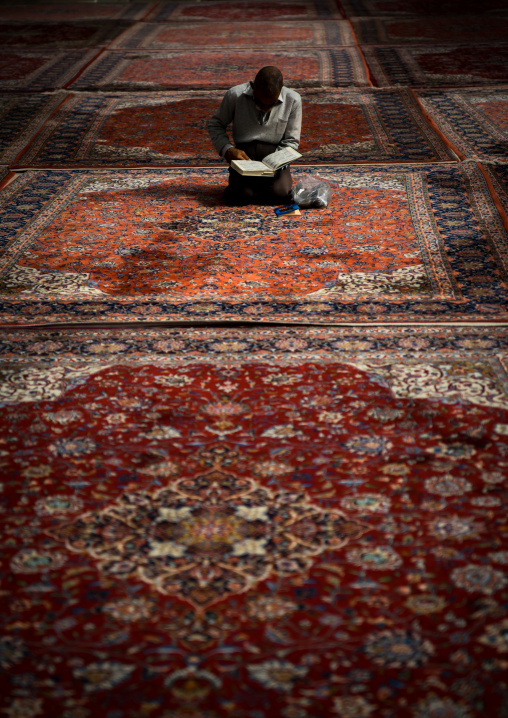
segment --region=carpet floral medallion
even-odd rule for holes
[[[406,18],[375,19],[365,18],[357,18],[352,21],[354,32],[358,42],[362,44],[386,44],[390,45],[409,44],[416,45],[427,43],[437,45],[449,42],[455,43],[492,44],[505,42],[508,35],[508,17],[500,17],[486,14],[478,15],[472,15],[454,16],[452,24],[448,15],[442,15]]]
[[[206,4],[197,4],[191,1],[160,3],[155,7],[145,19],[149,22],[183,21],[240,22],[244,21],[255,22],[272,22],[276,20],[308,20],[316,18],[330,19],[342,17],[336,0],[273,0],[269,2],[265,0],[251,0],[247,2],[243,0],[207,0]]]
[[[53,116],[14,164],[18,167],[68,167],[224,164],[211,144],[205,122],[217,110],[223,95],[222,91],[201,92],[81,94],[69,98]],[[412,95],[408,90],[316,90],[302,90],[304,122],[299,150],[304,155],[298,163],[429,161],[441,161],[453,158],[443,141],[428,125]],[[17,100],[8,134],[15,132],[16,120],[23,127],[28,102]],[[48,116],[41,109],[38,116]]]
[[[427,115],[437,128],[452,144],[458,157],[493,162],[506,162],[508,158],[508,87],[502,88],[493,87],[480,89],[457,89],[453,91],[425,90],[417,90],[417,97]]]
[[[86,321],[157,319],[336,322],[502,320],[507,319],[507,232],[479,167],[470,163],[384,167],[326,167],[319,171],[332,187],[333,198],[329,208],[306,210],[299,218],[277,218],[271,207],[226,207],[221,200],[228,169],[205,169],[27,172],[3,189],[0,198],[5,220],[0,229],[0,309],[3,322]],[[310,171],[299,167],[293,171],[295,180]]]
[[[403,86],[465,86],[506,84],[508,73],[508,45],[470,45],[413,46],[389,47],[364,45],[363,51],[375,80],[381,87],[402,85]]]
[[[19,91],[41,92],[62,88],[66,83],[71,81],[78,72],[99,53],[99,49],[64,50],[44,49],[31,49],[19,48],[15,49],[3,48],[0,51],[0,92]]]
[[[339,548],[366,532],[369,527],[347,517],[341,512],[327,512],[311,504],[304,495],[281,490],[275,494],[251,480],[241,479],[218,469],[201,475],[177,481],[153,494],[142,492],[126,494],[112,507],[61,526],[52,533],[54,538],[64,541],[69,550],[88,553],[99,560],[100,570],[117,578],[135,576],[164,594],[173,595],[190,603],[195,610],[247,591],[269,576],[281,576],[305,572],[312,564],[313,557],[333,548]]]
[[[342,47],[323,49],[305,48],[254,50],[232,47],[231,49],[175,50],[115,50],[107,51],[88,67],[70,87],[74,90],[127,91],[182,90],[220,88],[226,89],[238,83],[239,79],[254,77],[259,68],[267,64],[280,67],[288,87],[318,87],[324,85],[336,87],[351,86],[369,86],[364,61],[358,49],[354,47]]]
[[[207,47],[253,46],[268,47],[299,47],[331,45],[335,46],[354,45],[355,41],[349,23],[345,21],[328,21],[286,22],[282,21],[265,25],[262,32],[257,24],[250,22],[234,22],[234,33],[230,24],[214,24],[212,32],[209,23],[141,23],[134,25],[113,43],[111,47],[160,49],[167,48],[192,47],[196,48]]]
[[[508,469],[508,329],[495,327],[393,327],[221,329],[4,329],[0,336],[0,461],[2,473],[2,616],[0,620],[1,709],[10,716],[201,718],[311,718],[381,716],[403,718],[504,716],[507,703],[508,563],[507,483]]]

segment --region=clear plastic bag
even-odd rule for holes
[[[303,208],[318,207],[327,207],[330,201],[332,194],[331,188],[329,184],[316,174],[308,174],[299,179],[292,191],[293,197],[293,201]]]

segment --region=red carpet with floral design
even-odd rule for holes
[[[0,715],[17,718],[508,718],[508,304],[507,5],[500,0],[303,0],[171,0],[167,2],[28,2],[0,6],[0,590]],[[292,167],[293,181],[318,174],[332,189],[330,205],[279,218],[270,206],[230,207],[222,197],[229,171],[207,137],[206,124],[228,87],[250,80],[269,63],[281,67],[286,85],[301,91],[303,102],[302,158]]]
[[[138,320],[146,314],[152,319],[172,320],[229,319],[252,321],[422,321],[507,320],[508,236],[481,169],[472,164],[450,164],[389,167],[323,167],[320,171],[333,190],[333,201],[328,208],[307,210],[299,217],[277,218],[270,206],[229,208],[221,197],[227,181],[227,168],[25,173],[2,191],[0,206],[10,219],[0,230],[4,248],[0,268],[0,313],[5,322],[67,321]],[[295,180],[315,170],[299,168],[294,170]]]
[[[69,96],[14,164],[18,167],[85,167],[223,164],[211,143],[206,128],[206,120],[217,110],[223,95],[221,91],[210,92],[83,94]],[[426,123],[412,94],[406,90],[345,90],[302,90],[305,119],[299,151],[304,154],[298,163],[432,161],[450,160],[452,156],[442,139]],[[26,100],[17,100],[16,117],[19,113],[19,128],[13,116],[11,130],[18,138],[27,116]],[[42,121],[47,119],[48,113],[44,105],[39,112]],[[9,102],[10,116],[14,113]]]
[[[3,564],[11,579],[2,584],[5,622],[0,640],[0,659],[5,670],[0,704],[9,715],[162,717],[252,718],[393,715],[403,718],[501,716],[506,694],[508,524],[505,511],[508,444],[507,328],[377,328],[345,329],[22,331],[2,334],[1,430],[3,493]]]
[[[204,3],[196,3],[191,0],[183,1],[176,0],[168,3],[160,2],[149,14],[144,20],[151,22],[182,21],[240,22],[244,21],[255,22],[270,22],[284,20],[305,20],[317,18],[338,19],[342,17],[336,0],[278,0],[274,1],[260,0],[209,0]]]
[[[331,45],[354,45],[355,41],[349,23],[345,21],[281,22],[264,25],[261,33],[258,24],[251,22],[235,22],[233,32],[230,24],[214,24],[212,28],[209,23],[175,23],[171,24],[153,23],[139,23],[133,26],[113,43],[111,47],[160,49],[169,48],[192,47],[197,49],[203,47],[229,47],[233,46],[253,48],[299,47]]]
[[[239,79],[254,77],[259,68],[265,63],[279,67],[283,73],[285,81],[289,87],[350,86],[369,86],[363,58],[356,47],[341,47],[325,49],[300,48],[279,50],[272,47],[267,51],[236,48],[217,50],[158,50],[129,51],[119,50],[105,51],[69,87],[74,90],[128,91],[173,89],[178,90],[221,88],[226,89],[238,83]]]

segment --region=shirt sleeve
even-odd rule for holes
[[[236,99],[230,90],[225,94],[218,111],[207,121],[207,129],[213,144],[219,155],[223,157],[229,148],[233,146],[226,131],[229,124],[233,121]]]
[[[281,149],[287,147],[291,147],[297,151],[300,142],[302,118],[302,104],[300,96],[293,103],[283,137],[279,144],[277,149]]]

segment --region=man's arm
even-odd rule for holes
[[[229,162],[234,159],[250,159],[244,152],[233,147],[226,130],[229,124],[233,121],[236,99],[229,90],[225,95],[218,110],[207,123],[207,129],[215,148],[220,156],[224,158]]]
[[[297,151],[300,141],[302,117],[302,105],[300,96],[298,96],[292,106],[288,121],[283,137],[278,146],[277,149],[282,149],[286,147],[291,147]]]

